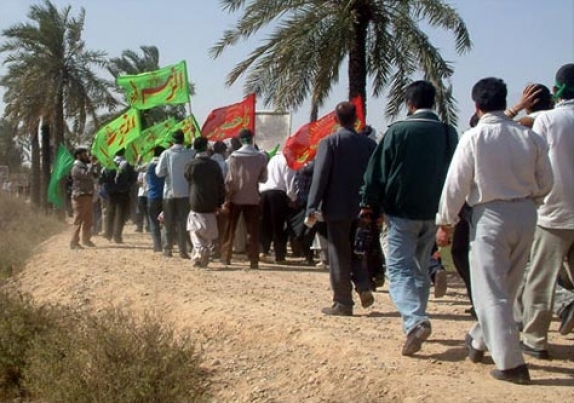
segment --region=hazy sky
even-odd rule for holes
[[[243,97],[242,82],[230,88],[224,85],[226,74],[252,50],[258,45],[257,38],[231,48],[219,59],[211,60],[207,50],[216,43],[225,29],[233,25],[238,16],[223,13],[218,0],[52,0],[58,6],[71,5],[76,12],[83,6],[86,10],[85,38],[88,48],[108,51],[109,57],[119,56],[124,49],[138,50],[140,45],[159,46],[162,66],[187,59],[190,79],[195,83],[197,95],[192,99],[193,110],[201,124],[211,109],[238,101]],[[502,77],[508,84],[511,104],[517,100],[526,83],[539,82],[551,87],[555,71],[564,63],[574,63],[574,0],[450,0],[467,24],[473,43],[472,52],[461,56],[455,54],[453,37],[437,31],[429,32],[431,38],[440,48],[445,58],[455,63],[455,74],[453,78],[454,91],[460,107],[460,128],[465,129],[473,108],[469,90],[478,79],[488,76]],[[25,21],[29,6],[38,2],[31,0],[0,0],[0,29],[4,29],[16,23]],[[368,98],[368,120],[376,129],[384,131],[387,123],[383,113],[386,102],[384,98],[374,99]],[[322,113],[326,113],[347,96],[348,81],[346,76],[342,75],[340,84],[333,92]],[[305,104],[293,117],[293,132],[308,119],[309,105]],[[264,105],[258,104],[258,109],[265,109]],[[0,115],[4,106],[0,102]]]

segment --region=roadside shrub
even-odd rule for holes
[[[26,356],[38,335],[47,333],[55,319],[55,315],[51,308],[37,308],[26,298],[20,295],[12,296],[0,291],[0,396],[4,399],[25,395],[25,391],[22,384],[23,376],[27,366]]]
[[[188,336],[176,337],[173,329],[148,315],[141,320],[136,320],[125,313],[117,310],[108,310],[100,315],[91,315],[78,320],[66,319],[54,327],[52,331],[38,336],[28,354],[29,366],[25,376],[25,386],[34,397],[50,403],[134,403],[149,402],[174,403],[203,402],[207,400],[205,374],[200,367],[200,356],[195,352],[194,344]]]
[[[63,227],[63,223],[58,221],[55,217],[45,215],[22,199],[11,196],[6,194],[0,193],[0,231],[3,235],[0,244],[0,278],[4,278],[10,276],[14,271],[23,267],[25,263],[33,254],[36,247],[51,236],[61,231]]]

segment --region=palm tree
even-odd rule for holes
[[[471,49],[471,41],[465,24],[454,8],[442,0],[222,0],[223,9],[229,13],[244,10],[235,27],[225,31],[221,39],[211,50],[211,55],[217,59],[227,47],[249,38],[262,29],[271,27],[272,31],[266,40],[232,70],[227,79],[228,86],[234,83],[242,76],[246,74],[245,91],[264,95],[264,101],[283,109],[298,108],[309,95],[313,105],[321,106],[334,84],[338,83],[340,69],[345,60],[348,65],[349,99],[359,95],[366,99],[368,80],[372,81],[372,94],[377,97],[388,90],[389,101],[386,110],[387,116],[396,116],[402,108],[404,88],[420,73],[437,87],[437,109],[443,120],[456,122],[456,108],[449,81],[453,73],[453,66],[444,59],[420,26],[424,24],[452,32],[455,38],[457,52],[461,54]]]
[[[159,49],[155,46],[140,46],[141,56],[136,52],[132,50],[124,50],[120,57],[111,58],[107,68],[109,72],[116,80],[118,76],[125,75],[135,75],[160,69],[160,58]],[[160,122],[172,116],[179,120],[183,119],[186,116],[185,105],[167,105],[161,107],[150,109],[152,110],[140,111],[144,128]],[[190,96],[195,94],[194,85],[190,82],[189,87]]]
[[[71,6],[59,10],[49,0],[45,0],[41,3],[31,6],[28,13],[29,22],[16,24],[1,32],[6,41],[0,46],[0,52],[5,54],[4,63],[7,67],[7,73],[3,80],[3,84],[12,83],[13,92],[9,95],[11,104],[16,102],[15,109],[21,110],[28,104],[33,104],[35,116],[31,117],[37,125],[42,119],[45,134],[51,133],[55,145],[65,142],[66,122],[71,122],[71,131],[75,133],[83,132],[88,116],[97,122],[99,108],[114,109],[117,103],[111,92],[109,83],[97,76],[93,68],[102,68],[106,66],[105,52],[87,50],[82,36],[85,20],[85,12],[82,8],[77,16],[71,16]],[[48,143],[43,141],[44,147],[42,152],[46,157],[43,164],[44,176],[50,169],[50,152],[45,148]]]

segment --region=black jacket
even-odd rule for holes
[[[225,202],[225,188],[223,175],[220,167],[218,163],[206,156],[197,156],[187,164],[184,174],[190,185],[189,195],[190,205],[190,210],[197,213],[213,213]]]

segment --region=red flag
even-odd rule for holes
[[[314,159],[316,154],[318,145],[321,140],[339,129],[334,110],[314,122],[309,123],[303,126],[295,133],[290,136],[286,141],[283,151],[289,167],[296,170],[300,169],[305,163]],[[357,114],[357,121],[354,128],[359,132],[364,127],[365,123],[364,111],[361,96],[356,96],[351,102],[355,105]]]
[[[211,111],[202,127],[201,132],[202,136],[212,141],[218,141],[237,136],[239,131],[244,128],[254,131],[255,121],[255,93],[250,94],[241,102],[220,108]]]

